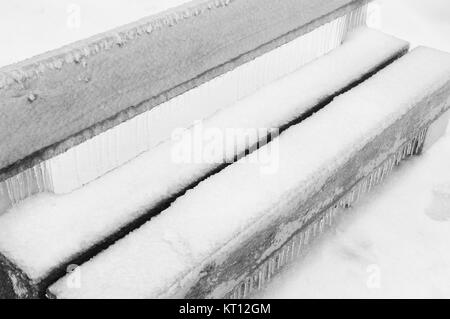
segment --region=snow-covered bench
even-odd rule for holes
[[[260,137],[249,134],[240,140],[238,131],[232,134],[232,140],[241,141],[236,144],[222,145],[210,161],[186,162],[174,160],[173,150],[177,148],[180,142],[176,140],[167,142],[107,175],[70,194],[57,196],[48,194],[42,194],[21,203],[0,217],[0,277],[6,294],[28,297],[42,295],[46,287],[59,277],[65,274],[67,266],[73,263],[83,262],[117,239],[149,219],[174,197],[180,194],[193,184],[245,152],[248,147],[260,142]],[[341,93],[405,53],[408,47],[406,42],[369,29],[361,29],[350,36],[341,46],[322,58],[305,66],[300,70],[262,89],[253,95],[219,112],[202,123],[184,132],[184,136],[188,136],[200,126],[204,131],[215,130],[222,134],[229,128],[238,128],[253,131],[261,129],[277,129],[303,119]],[[200,140],[201,148],[207,148],[208,141]],[[220,225],[210,225],[211,229]]]
[[[310,238],[321,232],[339,209],[343,209],[382,180],[403,158],[419,153],[427,138],[427,128],[450,108],[450,55],[436,50],[420,47],[385,68],[362,84],[337,98],[325,108],[301,123],[290,128],[275,140],[201,183],[174,202],[171,207],[77,269],[80,281],[76,287],[69,285],[71,275],[60,280],[49,289],[51,296],[62,298],[85,298],[220,297],[224,296],[241,297],[258,288],[292,258],[307,247]],[[275,145],[279,152],[273,159],[279,164],[275,174],[265,174],[257,157]]]

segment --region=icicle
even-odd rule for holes
[[[295,255],[296,257],[300,256],[303,250],[304,242],[304,234],[301,232],[296,235],[297,239],[297,245]]]
[[[265,282],[265,270],[266,264],[262,264],[264,265],[260,268],[258,275],[259,275],[258,284],[258,289],[260,289],[264,286]]]

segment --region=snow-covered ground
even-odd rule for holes
[[[271,298],[450,298],[450,129],[446,136],[441,139],[428,152],[405,163],[379,188],[349,211],[342,222],[311,249],[310,254],[286,271],[270,285],[258,297]],[[386,32],[408,40],[414,45],[426,45],[450,52],[450,2],[446,0],[382,0],[375,3],[370,23]]]

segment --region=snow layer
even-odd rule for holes
[[[80,289],[71,289],[66,286],[66,278],[61,279],[50,290],[58,296],[65,298],[144,298],[165,296],[167,288],[178,283],[193,274],[214,254],[226,253],[227,247],[236,245],[272,219],[292,209],[289,204],[293,198],[307,198],[312,193],[320,190],[327,177],[371,140],[407,112],[419,101],[448,82],[450,75],[450,55],[427,48],[418,48],[349,92],[337,98],[323,110],[300,124],[290,128],[277,139],[203,182],[173,203],[171,207],[81,267],[82,280]],[[251,161],[269,149],[278,150],[271,159],[279,162],[275,174],[263,174],[261,168],[262,162]],[[165,267],[169,261],[170,269]]]
[[[229,160],[236,153],[234,144],[227,144],[220,147],[208,161],[185,162],[175,161],[173,153],[174,149],[180,148],[180,141],[173,140],[161,145],[116,170],[72,193],[64,195],[41,194],[26,200],[0,217],[0,251],[23,269],[33,279],[38,279],[44,276],[56,265],[69,259],[75,254],[85,249],[141,215],[162,200],[178,192],[222,163]],[[271,129],[287,123],[315,105],[324,97],[344,87],[364,73],[390,58],[407,46],[405,42],[368,29],[361,29],[353,34],[341,47],[328,55],[308,65],[299,71],[265,88],[254,95],[234,105],[219,112],[214,116],[186,131],[184,136],[191,136],[199,127],[204,131],[210,129],[221,132],[229,128],[239,128]],[[246,147],[246,139],[240,139],[235,130],[238,154]],[[198,142],[206,150],[209,142],[205,136],[200,135]],[[254,142],[258,141],[252,136],[248,136]]]

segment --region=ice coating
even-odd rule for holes
[[[0,251],[28,274],[29,277],[36,280],[44,276],[55,266],[70,259],[75,253],[82,251],[137,217],[142,215],[144,211],[170,195],[176,193],[198,178],[208,173],[222,162],[228,160],[222,154],[234,154],[235,150],[226,150],[210,163],[174,163],[171,158],[174,142],[168,142],[160,146],[101,178],[70,194],[60,196],[43,194],[31,198],[21,203],[0,217]],[[287,123],[318,103],[323,97],[341,89],[370,70],[389,60],[407,48],[406,42],[369,29],[361,29],[353,34],[341,47],[320,59],[306,66],[299,71],[263,89],[254,95],[224,110],[202,123],[203,127],[222,130],[228,128],[273,128]]]
[[[431,93],[447,84],[450,79],[450,55],[436,50],[420,47],[391,65],[351,91],[337,98],[326,108],[304,122],[289,129],[279,139],[279,169],[276,174],[262,174],[257,164],[251,164],[245,158],[203,182],[173,203],[171,207],[90,261],[81,266],[82,284],[80,289],[70,289],[65,286],[65,277],[51,287],[50,291],[58,297],[67,298],[147,298],[163,296],[169,287],[176,286],[191,273],[195,273],[202,263],[214,254],[220,254],[221,249],[226,250],[226,246],[237,244],[246,236],[289,208],[287,204],[292,197],[305,196],[320,189],[327,176],[367,143]],[[169,254],[186,257],[184,265],[178,265],[180,272],[167,272],[163,266]],[[171,246],[170,253],[160,256],[161,246]],[[255,157],[268,145],[248,156]]]

